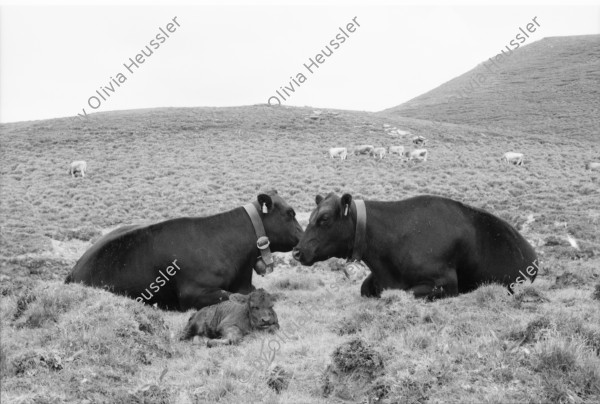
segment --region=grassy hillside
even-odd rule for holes
[[[546,38],[516,50],[495,68],[488,59],[466,73],[438,87],[399,106],[383,111],[382,115],[411,117],[429,120],[467,124],[491,128],[508,128],[525,132],[561,136],[575,136],[579,138],[586,136],[597,140],[600,135],[600,121],[598,117],[600,110],[600,34],[586,36],[558,37]]]
[[[538,401],[593,402],[600,399],[600,301],[591,298],[600,279],[600,214],[597,207],[599,174],[583,170],[583,162],[595,156],[596,139],[533,135],[514,130],[484,131],[476,127],[345,111],[324,111],[318,120],[311,120],[312,109],[257,106],[235,108],[162,109],[98,114],[85,123],[60,119],[2,125],[1,172],[2,177],[0,291],[2,297],[0,366],[2,402],[284,402],[319,402],[346,399],[354,401],[384,397],[384,402],[495,402]],[[209,349],[176,339],[190,314],[163,312],[99,290],[61,283],[77,258],[102,233],[122,224],[156,221],[186,215],[207,215],[236,207],[253,200],[261,189],[275,188],[300,212],[305,224],[316,193],[349,192],[360,198],[394,200],[424,193],[445,195],[488,210],[516,225],[539,252],[544,269],[532,287],[509,299],[498,286],[486,286],[471,294],[430,304],[399,291],[379,300],[361,299],[359,289],[366,272],[356,270],[348,280],[339,270],[341,262],[335,259],[306,269],[282,256],[274,273],[254,282],[279,296],[276,306],[282,329],[278,337],[261,334],[248,337],[240,346]],[[386,123],[429,138],[430,159],[424,164],[407,164],[396,158],[349,157],[345,162],[326,157],[328,147],[368,143],[379,145],[409,144],[407,139],[387,135],[381,126]],[[506,150],[518,150],[527,154],[524,167],[503,166],[498,159]],[[69,162],[85,158],[89,171],[87,177],[73,179],[66,173]],[[276,364],[286,377],[268,376]],[[568,245],[567,234],[578,240],[579,250]],[[278,394],[270,386],[285,385],[289,386]]]

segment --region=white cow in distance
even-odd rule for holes
[[[408,161],[414,160],[421,161],[427,161],[428,153],[427,149],[414,149],[416,150],[409,151],[405,153],[405,155],[408,159]]]
[[[376,158],[379,158],[380,160],[384,158],[386,153],[386,148],[384,147],[377,147],[372,150],[370,154]]]
[[[371,154],[374,148],[374,146],[370,145],[358,145],[353,148],[353,153],[354,155],[365,154]]]
[[[388,150],[388,152],[390,155],[394,154],[398,154],[399,157],[403,157],[401,156],[403,155],[405,150],[404,146],[390,146]]]
[[[596,170],[600,170],[600,162],[589,162],[585,164],[585,169],[588,170],[592,171]]]
[[[347,148],[343,147],[337,147],[333,148],[330,148],[329,151],[330,158],[334,158],[338,156],[340,157],[340,160],[345,160],[347,157]]]
[[[80,160],[82,161],[73,161],[70,166],[70,168],[68,172],[72,177],[76,177],[76,173],[79,172],[81,175],[81,177],[85,177],[85,172],[87,169],[87,165],[86,161]]]
[[[522,166],[523,164],[523,160],[524,156],[523,153],[511,152],[507,152],[503,155],[502,160],[507,164],[512,164]]]

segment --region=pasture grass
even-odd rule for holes
[[[348,111],[325,111],[317,122],[309,119],[313,109],[255,106],[235,108],[186,108],[98,113],[85,123],[59,119],[2,125],[1,172],[2,179],[0,255],[0,369],[2,402],[131,402],[310,403],[351,401],[460,403],[553,402],[591,403],[600,401],[600,331],[598,174],[583,170],[583,164],[564,156],[580,156],[582,162],[597,155],[597,145],[589,134],[580,138],[539,135],[511,129],[488,130],[484,138],[476,127]],[[366,273],[342,274],[342,260],[333,260],[302,268],[286,254],[278,254],[274,273],[253,279],[255,285],[274,293],[281,329],[277,334],[253,333],[237,346],[210,348],[177,339],[191,313],[165,312],[101,290],[62,283],[75,261],[102,234],[120,225],[218,213],[250,202],[260,191],[274,187],[299,213],[300,221],[305,225],[317,194],[350,192],[357,198],[395,200],[426,193],[450,197],[488,210],[517,227],[539,252],[541,268],[536,281],[509,297],[499,285],[487,285],[459,297],[425,303],[402,291],[385,291],[381,299],[360,298],[360,284]],[[327,148],[365,143],[409,146],[408,139],[386,135],[383,122],[428,137],[430,157],[425,164],[409,164],[397,158],[376,159],[351,156],[345,161],[328,159]],[[355,375],[331,368],[351,341],[361,341],[361,349],[382,360],[382,366],[358,383],[349,383]],[[498,160],[507,149],[525,152],[525,166],[503,166]],[[89,169],[86,178],[72,178],[65,173],[71,160],[86,159]],[[579,242],[579,250],[567,243],[568,234]]]

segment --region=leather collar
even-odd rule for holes
[[[253,203],[251,203],[243,206],[251,220],[254,228],[257,239],[257,243],[256,244],[261,254],[261,257],[264,263],[271,269],[272,269],[274,265],[274,261],[269,246],[270,243],[265,231],[260,215],[256,207]]]
[[[366,219],[367,221],[365,202],[362,200],[356,200],[352,199],[352,206],[356,213],[356,225],[355,232],[354,243],[351,260],[356,261],[360,261],[366,248]]]

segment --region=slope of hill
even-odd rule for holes
[[[600,59],[600,34],[587,36],[557,37],[546,38],[516,50],[496,66],[487,60],[468,72],[436,88],[401,105],[381,112],[385,116],[403,116],[443,122],[461,123],[490,128],[509,128],[526,132],[596,138],[600,136]]]
[[[319,403],[329,391],[330,400],[400,402],[597,402],[600,398],[600,314],[593,290],[599,279],[600,215],[597,209],[599,174],[583,169],[583,161],[593,158],[596,140],[530,134],[508,129],[484,132],[470,126],[358,112],[324,110],[315,121],[312,109],[257,106],[232,108],[177,108],[99,113],[84,122],[61,119],[0,125],[1,140],[0,271],[0,352],[1,402],[7,402],[226,402]],[[75,261],[102,233],[121,225],[222,212],[252,201],[260,190],[274,187],[306,219],[317,193],[348,192],[359,198],[395,200],[425,193],[447,196],[486,209],[515,225],[538,250],[543,269],[532,286],[512,298],[496,285],[482,287],[473,293],[435,302],[417,300],[403,292],[390,292],[381,300],[360,298],[360,270],[347,279],[339,270],[344,261],[335,259],[309,268],[297,266],[289,256],[278,256],[275,272],[253,283],[276,294],[281,333],[275,336],[258,333],[247,337],[240,345],[210,349],[176,339],[191,313],[168,313],[107,292],[62,282]],[[367,353],[384,358],[380,376],[361,391],[340,379],[324,384],[322,375],[340,346],[356,338]],[[384,123],[428,137],[429,160],[422,164],[407,163],[396,157],[377,160],[367,156],[350,156],[345,162],[327,157],[328,147],[371,143],[378,146],[410,145],[409,137],[391,137],[382,129]],[[510,148],[527,154],[524,167],[502,165],[498,158]],[[70,162],[81,158],[89,162],[86,178],[72,178],[66,173]],[[285,371],[290,385],[279,394],[271,388],[279,382],[272,372],[275,364]],[[579,247],[571,247],[566,237],[574,237]],[[365,364],[355,357],[349,367]]]

